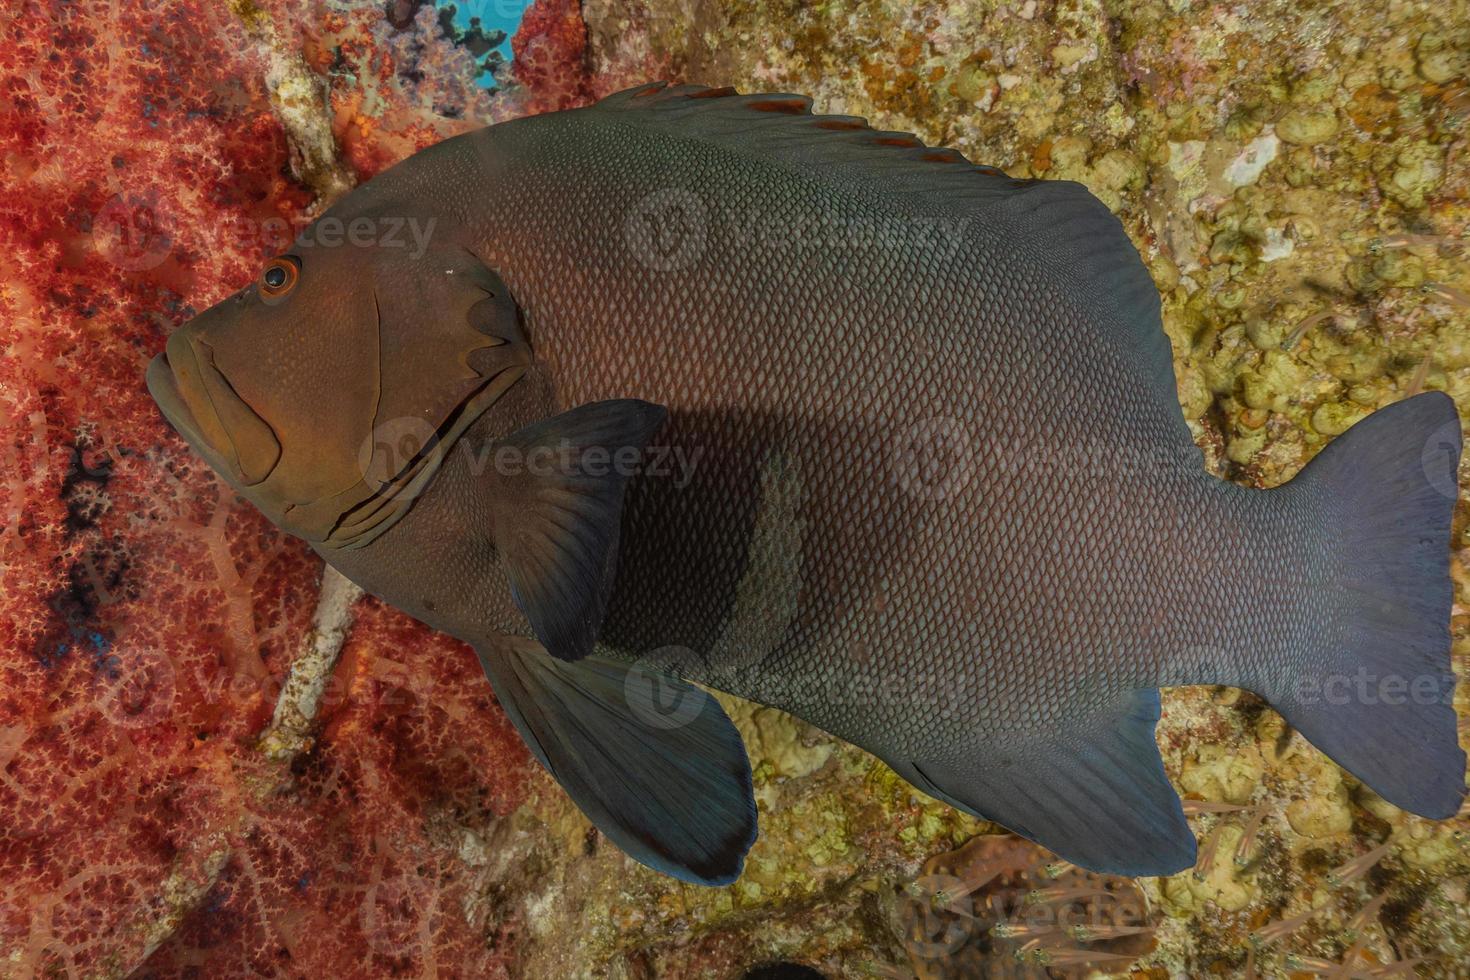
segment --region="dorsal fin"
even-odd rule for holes
[[[889,195],[915,195],[914,203],[921,206],[942,202],[951,213],[957,199],[978,203],[1013,195],[1017,188],[1037,182],[1012,179],[997,168],[973,164],[955,149],[929,147],[911,133],[873,129],[862,117],[813,114],[810,97],[788,93],[741,94],[729,87],[715,88],[654,82],[610,95],[589,108],[597,112],[617,112],[653,128],[665,128],[683,137],[730,144],[771,158],[822,170],[828,176],[855,182],[880,184]]]
[[[733,89],[655,82],[610,95],[585,111],[620,115],[634,125],[719,145],[879,198],[916,216],[969,219],[1000,247],[1025,258],[1061,290],[1083,304],[1118,357],[1141,368],[1145,383],[1158,394],[1164,415],[1171,418],[1181,445],[1193,442],[1178,408],[1170,345],[1161,325],[1159,293],[1118,219],[1079,182],[1013,178],[994,167],[974,164],[954,149],[929,147],[910,133],[874,130],[860,117],[812,114],[810,98],[790,93],[739,94]]]

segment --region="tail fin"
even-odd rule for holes
[[[1293,677],[1276,678],[1263,693],[1306,738],[1389,802],[1425,817],[1445,818],[1457,813],[1465,792],[1465,755],[1458,742],[1449,630],[1452,587],[1448,572],[1450,522],[1456,499],[1462,428],[1452,399],[1440,392],[1427,392],[1389,406],[1364,419],[1325,448],[1291,484],[1339,537],[1332,563],[1337,577],[1332,615],[1310,649],[1298,651]]]

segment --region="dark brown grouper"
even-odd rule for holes
[[[1412,396],[1359,422],[1286,485],[1263,493],[1209,477],[1179,411],[1157,293],[1118,221],[1078,183],[1018,180],[850,117],[814,116],[802,97],[651,84],[578,110],[510,121],[426,149],[340,200],[253,284],[178,330],[147,374],[168,419],[243,495],[367,591],[474,645],[499,698],[535,754],[601,831],[640,862],[694,883],[736,878],[756,828],[747,754],[721,707],[686,679],[781,708],[876,754],[925,793],[1018,831],[1087,869],[1157,875],[1191,866],[1196,847],[1153,740],[1161,685],[1228,684],[1261,693],[1313,743],[1395,805],[1435,819],[1455,814],[1465,788],[1449,657],[1448,539],[1461,440],[1455,406],[1442,392]],[[432,229],[417,250],[405,228]]]

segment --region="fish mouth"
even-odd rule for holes
[[[167,419],[194,449],[237,486],[251,486],[262,482],[273,472],[281,457],[280,444],[268,423],[236,393],[222,372],[215,366],[212,349],[185,327],[171,335],[164,351],[151,361],[146,374],[147,387]]]

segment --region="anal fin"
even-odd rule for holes
[[[1157,690],[1132,692],[1109,711],[1098,714],[1069,729],[1041,737],[1031,733],[991,740],[960,762],[952,758],[900,762],[893,767],[919,789],[966,812],[998,823],[1054,851],[1060,858],[1097,872],[1134,876],[1171,874],[1194,865],[1197,845],[1184,817],[1179,798],[1168,781],[1152,734],[1161,709]]]
[[[706,885],[725,885],[739,877],[745,855],[756,837],[757,823],[750,765],[739,733],[715,699],[687,682],[595,654],[572,663],[555,659],[533,641],[508,637],[477,647],[480,660],[505,711],[536,756],[596,827],[630,856],[649,867],[688,882]]]

